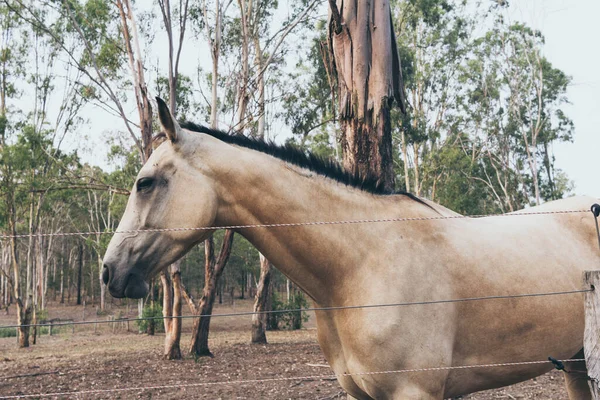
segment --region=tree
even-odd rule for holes
[[[481,181],[497,201],[502,210],[511,211],[531,203],[538,204],[542,201],[560,198],[569,190],[568,181],[560,171],[554,171],[554,158],[551,152],[553,141],[572,141],[573,124],[561,107],[568,102],[566,91],[570,78],[563,72],[553,67],[550,62],[540,55],[544,40],[542,34],[521,24],[507,25],[501,16],[496,16],[493,29],[473,41],[473,56],[467,60],[458,77],[463,87],[457,98],[460,115],[455,118],[457,128],[471,133],[470,141],[474,146],[474,157],[480,165],[481,175],[475,179]]]
[[[252,334],[251,343],[266,344],[267,342],[266,334],[267,326],[267,313],[264,312],[272,310],[270,303],[272,297],[271,274],[271,266],[268,260],[260,253],[260,275],[253,310],[255,313],[252,317]]]
[[[405,190],[434,199],[436,195],[423,185],[437,182],[440,178],[435,176],[436,167],[430,164],[436,160],[430,158],[443,142],[443,131],[448,127],[448,119],[452,114],[457,88],[457,73],[470,48],[475,17],[468,15],[464,1],[435,0],[424,2],[410,0],[398,3],[394,13],[398,36],[398,47],[402,60],[402,75],[406,84],[407,102],[407,113],[403,116],[394,115],[394,125],[395,143],[400,142]]]
[[[218,257],[214,255],[214,241],[210,240],[205,241],[205,283],[203,292],[197,310],[197,314],[202,316],[194,320],[193,333],[190,351],[192,355],[199,356],[212,356],[208,344],[208,340],[211,316],[217,291],[217,284],[222,274],[231,252],[231,247],[233,242],[234,234],[233,230],[226,230],[222,242]]]
[[[316,35],[312,38],[311,45],[305,58],[301,58],[296,69],[286,78],[290,83],[290,90],[284,94],[283,110],[284,120],[295,136],[288,140],[301,148],[305,148],[322,157],[333,157],[339,160],[338,141],[338,131],[336,121],[335,91],[333,77],[328,74],[332,69],[330,55],[328,51],[327,42],[326,20],[319,20],[316,24]]]
[[[393,170],[390,112],[391,106],[396,102],[404,112],[403,84],[389,1],[371,2],[348,2],[329,0],[331,13],[328,26],[329,48],[334,63],[338,89],[339,115],[342,131],[341,139],[343,163],[346,169],[365,177],[378,177],[383,187],[388,190],[393,190],[395,180]]]

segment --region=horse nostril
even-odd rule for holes
[[[107,284],[108,286],[110,276],[109,269],[105,264],[104,267],[102,275],[102,280],[106,286]]]

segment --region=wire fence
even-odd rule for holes
[[[21,394],[0,397],[0,399],[10,399],[76,396],[88,394],[116,393],[130,391],[142,391],[164,389],[176,389],[218,385],[240,385],[258,383],[331,379],[352,376],[430,372],[466,369],[508,367],[552,363],[556,365],[557,361],[539,360],[501,363],[454,366],[441,366],[383,371],[373,371],[323,375],[314,375],[291,377],[272,377],[251,379],[202,382],[186,384],[155,385],[47,393]],[[105,234],[124,234],[156,232],[170,232],[200,230],[239,229],[272,228],[372,223],[434,221],[475,218],[586,213],[590,210],[558,210],[511,214],[495,214],[464,216],[460,215],[450,216],[367,219],[336,221],[318,221],[287,223],[257,224],[208,227],[165,228],[115,231],[99,231],[2,235],[0,239],[58,236],[83,236]],[[209,318],[248,316],[259,314],[275,314],[313,311],[318,312],[359,309],[364,309],[442,304],[522,298],[569,295],[592,292],[594,287],[577,290],[490,296],[377,304],[318,307],[262,311],[233,312],[229,313],[159,317],[161,316],[131,318],[127,321],[149,321],[147,320]],[[3,325],[0,329],[12,329],[22,327],[35,327],[73,325],[104,324],[116,323],[112,320],[94,320],[90,321],[80,321],[18,325]],[[583,359],[558,360],[558,363],[568,363],[586,361]]]
[[[88,395],[126,392],[131,391],[141,391],[179,389],[220,385],[241,385],[261,383],[292,381],[304,381],[330,379],[337,379],[350,376],[359,376],[412,373],[419,373],[465,369],[509,367],[542,364],[568,363],[586,361],[583,359],[567,359],[563,360],[544,360],[452,366],[442,366],[379,371],[353,372],[338,374],[298,376],[292,377],[273,377],[237,380],[232,380],[190,383],[182,383],[163,385],[154,385],[73,391],[26,394],[21,394],[5,396],[0,395],[0,399],[12,399],[62,397],[77,397],[83,395]],[[228,317],[289,312],[322,311],[330,311],[352,309],[360,309],[382,307],[396,307],[454,303],[473,301],[485,301],[507,299],[558,296],[574,294],[580,294],[594,291],[594,287],[587,289],[553,292],[493,296],[440,300],[350,306],[318,307],[310,308],[253,312],[239,312],[209,315],[201,315],[166,317],[133,318],[128,321],[157,320],[168,318],[178,318],[182,319],[206,317]],[[103,323],[114,323],[115,321],[98,320],[96,321],[80,321],[60,323],[55,323],[53,326],[94,324]],[[0,326],[0,329],[18,328],[19,325]],[[50,324],[30,324],[25,326],[47,326]],[[0,377],[0,379],[5,381],[13,377]]]
[[[215,314],[186,315],[174,316],[156,316],[148,317],[128,318],[129,322],[170,319],[186,319],[207,318],[232,317],[271,314],[296,313],[307,312],[347,310],[411,306],[441,304],[508,299],[539,297],[568,295],[571,294],[579,294],[594,291],[594,288],[565,291],[508,295],[503,295],[449,299],[407,302],[361,305],[317,307],[290,309],[257,311],[249,311]],[[23,327],[39,327],[50,326],[57,327],[65,325],[113,324],[119,320],[93,320],[89,321],[79,321],[48,323],[4,325],[0,327],[0,329],[7,329]]]
[[[199,231],[229,229],[237,230],[244,229],[271,228],[279,228],[309,226],[346,225],[372,223],[409,222],[451,220],[468,219],[477,219],[491,217],[543,216],[548,215],[586,213],[590,213],[590,210],[555,210],[549,211],[524,212],[503,214],[483,214],[466,216],[462,215],[419,217],[398,217],[375,219],[342,220],[334,221],[316,221],[281,223],[253,224],[242,225],[187,227],[159,228],[138,229],[115,231],[108,230],[100,231],[63,232],[45,233],[40,232],[27,234],[0,235],[0,240],[7,240],[13,238],[46,237],[56,236],[60,237],[71,236],[85,236],[111,234],[163,233],[168,232]]]
[[[76,391],[11,395],[7,396],[0,396],[0,399],[12,399],[75,396],[97,394],[116,393],[130,391],[142,391],[166,389],[178,389],[211,386],[222,385],[242,385],[258,383],[283,382],[290,381],[310,381],[328,379],[337,379],[345,377],[413,373],[435,372],[455,370],[461,370],[483,368],[495,368],[547,364],[581,362],[585,359],[566,359],[564,360],[547,360],[484,364],[453,366],[431,367],[379,371],[359,372],[336,374],[299,376],[291,377],[273,377],[250,379],[218,381],[191,383],[181,383],[165,385],[155,385],[101,389],[96,389]]]

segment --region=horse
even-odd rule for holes
[[[104,256],[103,279],[114,297],[140,298],[148,294],[148,280],[189,251],[192,247],[208,238],[214,230],[172,230],[168,228],[237,226],[234,231],[242,235],[312,299],[318,308],[415,302],[581,290],[583,270],[596,268],[600,259],[592,213],[550,213],[557,210],[587,210],[597,198],[575,197],[551,202],[506,216],[467,218],[437,204],[407,193],[390,193],[345,171],[336,164],[290,148],[186,123],[178,123],[162,100],[157,99],[163,140],[139,172],[123,216]],[[582,357],[584,320],[583,293],[568,295],[438,303],[393,307],[322,310],[316,312],[318,340],[323,353],[349,398],[370,399],[438,400],[512,384],[546,373],[554,367],[549,363],[460,369],[450,367],[543,360],[550,356],[563,360]],[[579,361],[565,377],[570,399],[590,399],[585,364]],[[287,224],[385,219],[405,218],[409,221],[344,224],[305,224],[252,228],[247,225]],[[378,372],[440,367],[436,370],[399,373]],[[546,215],[517,215],[524,212]]]

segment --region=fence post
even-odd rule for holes
[[[584,288],[591,288],[595,290],[585,293],[585,319],[584,342],[584,352],[588,374],[590,378],[589,383],[590,389],[594,400],[600,400],[600,389],[599,385],[600,381],[600,270],[596,271],[584,271]]]

